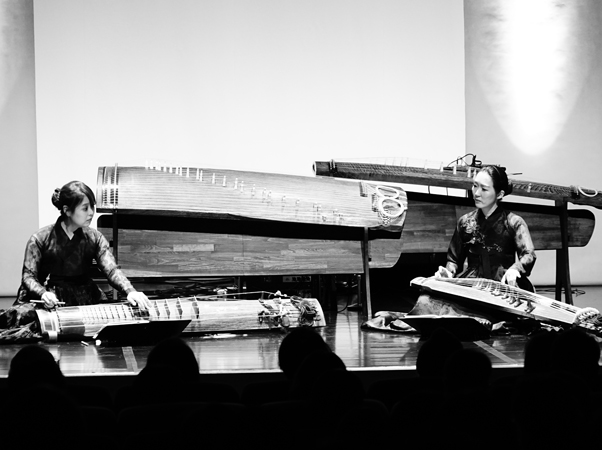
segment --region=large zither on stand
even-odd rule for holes
[[[401,233],[406,215],[407,199],[403,190],[380,183],[262,173],[187,167],[172,167],[152,164],[145,167],[100,167],[98,172],[97,195],[99,217],[98,228],[112,242],[113,252],[126,276],[133,279],[183,278],[208,276],[263,277],[298,275],[318,278],[324,275],[341,274],[361,274],[365,285],[362,306],[365,315],[371,316],[369,269],[391,267],[398,261],[401,250]]]
[[[568,187],[512,178],[513,190],[512,195],[554,201],[554,206],[541,205],[504,201],[505,208],[516,212],[524,218],[528,225],[536,250],[556,250],[556,281],[555,298],[560,301],[564,290],[564,302],[573,304],[569,262],[569,248],[587,246],[595,226],[595,217],[591,211],[583,209],[567,209],[567,203],[572,203],[602,208],[602,193],[596,190],[572,186]],[[474,208],[473,199],[451,196],[407,192],[409,213],[404,226],[402,251],[403,255],[445,253],[458,217]],[[389,164],[332,160],[315,162],[314,170],[317,175],[345,179],[360,179],[372,182],[403,183],[422,186],[464,190],[469,194],[473,179],[480,167],[465,166],[417,167],[400,164]]]

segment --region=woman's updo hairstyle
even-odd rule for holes
[[[71,181],[63,186],[62,188],[56,188],[52,196],[52,204],[60,211],[61,215],[65,214],[63,206],[67,206],[68,210],[73,211],[87,197],[91,206],[95,206],[96,203],[94,194],[88,186],[82,182],[78,181]]]
[[[503,190],[504,192],[504,196],[510,195],[513,189],[512,184],[509,180],[504,168],[494,165],[490,165],[482,167],[481,171],[487,174],[491,177],[496,194]]]

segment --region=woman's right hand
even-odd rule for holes
[[[44,306],[48,309],[52,309],[56,307],[59,303],[60,302],[56,296],[53,292],[48,291],[43,294],[41,298],[44,302]]]
[[[440,278],[453,278],[453,274],[446,268],[440,265],[437,271],[434,276]]]

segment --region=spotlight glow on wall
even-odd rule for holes
[[[581,90],[589,68],[589,54],[594,49],[588,48],[587,27],[581,27],[580,15],[586,13],[588,0],[581,1],[525,0],[474,0],[466,3],[467,14],[479,14],[479,26],[467,31],[467,47],[480,84],[493,113],[513,144],[526,154],[538,154],[543,152],[556,141],[566,123]]]

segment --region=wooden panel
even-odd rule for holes
[[[436,202],[429,202],[415,201],[409,200],[408,212],[402,234],[402,253],[429,253],[446,252],[451,238],[454,232],[456,224],[456,205]]]
[[[218,275],[222,276],[359,273],[363,272],[361,244],[358,240],[337,240],[294,238],[195,232],[124,229],[118,229],[118,260],[126,275],[132,277],[174,277]],[[401,248],[401,239],[377,239],[372,241],[370,246],[371,268],[381,268],[392,267],[399,259]],[[111,241],[113,229],[99,227],[100,231]]]
[[[237,273],[242,273],[246,270],[244,262],[241,258],[243,254],[243,242],[240,235],[190,233],[153,230],[142,230],[120,229],[118,235],[118,254],[119,262],[127,276],[139,277],[144,276],[177,276],[196,275],[209,272],[213,275],[231,275]],[[112,237],[112,229],[98,228],[110,241]]]
[[[474,210],[472,200],[465,198],[408,193],[408,211],[402,234],[402,252],[407,253],[436,253],[447,252],[448,246],[456,226],[457,219],[467,212]],[[549,206],[532,205],[504,202],[504,206],[507,210],[512,211],[521,216],[527,222],[536,250],[552,250],[562,248],[560,221],[557,208]],[[569,213],[568,227],[569,235],[569,247],[581,247],[587,245],[592,236],[595,225],[595,216],[588,210],[571,209]]]
[[[323,274],[363,273],[360,231],[344,227],[330,227],[271,222],[269,227],[265,222],[232,221],[184,218],[165,218],[158,222],[151,216],[118,215],[118,255],[120,264],[127,275],[135,277],[159,277]],[[370,230],[370,268],[388,268],[394,266],[402,253],[445,253],[455,229],[457,218],[474,208],[472,200],[465,198],[408,193],[409,205],[403,232],[397,234],[385,231]],[[558,211],[554,207],[504,203],[506,208],[522,216],[528,224],[537,251],[562,248]],[[595,218],[589,210],[569,210],[569,247],[585,246],[590,240],[595,224]],[[111,216],[104,216],[99,219],[99,229],[111,241],[113,232]],[[171,227],[170,231],[160,228]]]

